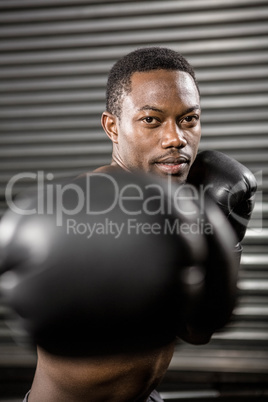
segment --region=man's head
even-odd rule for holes
[[[154,173],[161,176],[171,175],[178,182],[185,181],[190,167],[195,158],[201,135],[200,120],[200,109],[199,92],[193,69],[184,57],[170,49],[154,47],[139,49],[125,56],[114,65],[109,75],[107,86],[106,110],[102,117],[102,126],[113,143],[113,164],[117,164],[126,170],[141,170]]]

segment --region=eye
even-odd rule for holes
[[[192,126],[197,124],[197,123],[199,119],[199,115],[191,115],[187,116],[181,120],[181,123],[184,123]]]
[[[152,116],[146,116],[140,119],[144,125],[148,127],[149,128],[154,128],[158,127],[160,123],[160,119],[156,117]]]
[[[148,116],[144,118],[143,121],[147,123],[148,124],[149,124],[153,123],[156,119],[154,117]]]
[[[187,122],[192,122],[192,121],[197,119],[197,117],[195,116],[187,116],[187,118],[186,116],[184,120]]]

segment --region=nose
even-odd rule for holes
[[[185,147],[187,144],[187,142],[182,131],[180,129],[176,123],[177,122],[173,122],[166,126],[164,132],[162,136],[162,148],[171,148],[169,147],[181,148]]]

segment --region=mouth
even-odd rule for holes
[[[189,159],[185,157],[181,156],[182,157],[174,158],[170,157],[155,162],[155,166],[163,173],[165,174],[176,175],[184,173],[185,169],[188,167],[189,163]]]

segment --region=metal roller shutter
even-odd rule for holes
[[[111,145],[100,125],[100,117],[105,105],[105,85],[109,69],[118,58],[138,47],[150,45],[166,46],[181,52],[195,68],[202,96],[202,139],[200,149],[216,149],[229,154],[249,167],[256,175],[259,185],[254,216],[244,242],[244,251],[239,281],[239,303],[227,328],[214,336],[210,344],[203,348],[179,344],[166,379],[166,385],[176,377],[176,383],[207,382],[254,382],[267,381],[268,367],[268,195],[268,116],[267,112],[268,100],[268,0],[234,0],[104,1],[76,0],[0,0],[0,214],[5,210],[5,188],[10,178],[18,173],[44,171],[45,175],[52,173],[56,179],[75,175],[86,170],[91,170],[110,161]],[[33,367],[35,357],[14,345],[8,328],[2,318],[0,322],[0,368]],[[16,186],[16,192],[28,187],[29,182],[20,180]],[[4,394],[10,392],[4,376],[1,384]],[[7,312],[2,306],[0,313],[3,319]],[[167,400],[172,394],[166,393]]]

